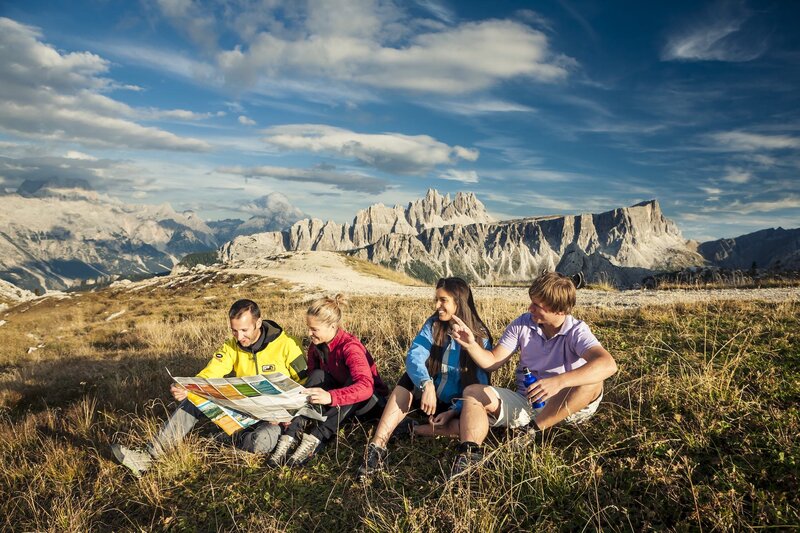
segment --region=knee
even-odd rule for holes
[[[407,389],[403,387],[398,385],[392,391],[391,396],[397,401],[403,401],[410,400],[412,396],[412,392]]]
[[[466,401],[469,399],[474,400],[478,400],[486,396],[486,385],[480,384],[471,384],[466,387],[463,392],[464,400]]]
[[[261,453],[266,454],[272,451],[276,444],[280,436],[280,426],[269,424],[264,427],[256,429],[250,436],[249,442],[245,443],[245,450],[254,453]]]
[[[318,386],[325,382],[325,371],[321,369],[315,369],[309,373],[305,386],[308,387]]]

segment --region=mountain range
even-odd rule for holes
[[[242,204],[241,211],[251,215],[249,220],[229,219],[205,223],[192,212],[177,213],[168,205],[129,205],[88,189],[87,182],[55,180],[23,183],[14,193],[0,195],[0,279],[31,291],[62,289],[118,277],[148,276],[169,271],[184,255],[218,249],[219,260],[227,265],[255,267],[267,257],[290,251],[340,251],[401,271],[430,282],[441,276],[459,275],[474,283],[493,284],[528,281],[543,269],[555,269],[566,274],[582,272],[588,281],[607,281],[621,287],[636,286],[646,275],[700,265],[739,269],[760,268],[800,268],[800,230],[769,229],[735,238],[699,243],[686,240],[675,223],[664,216],[656,199],[596,214],[536,217],[495,221],[474,194],[459,192],[452,198],[430,189],[424,197],[399,207],[376,204],[357,212],[352,221],[345,224],[306,217],[279,192]]]
[[[495,222],[473,193],[458,193],[453,200],[430,189],[425,197],[405,206],[386,207],[379,204],[358,212],[352,223],[343,225],[314,219],[300,220],[287,230],[239,237],[221,247],[220,254],[223,263],[252,265],[263,257],[287,251],[306,250],[339,250],[399,270],[430,282],[442,276],[459,275],[477,284],[527,281],[544,269],[556,269],[566,274],[581,272],[590,279],[603,279],[621,286],[630,286],[651,272],[700,264],[705,261],[682,236],[676,224],[664,217],[656,200],[599,214],[539,217]]]
[[[18,287],[32,291],[59,290],[121,277],[149,276],[170,271],[186,254],[213,250],[234,236],[283,228],[304,216],[302,212],[291,206],[285,196],[275,193],[242,206],[244,211],[253,214],[248,220],[226,220],[211,227],[191,211],[179,213],[166,204],[156,206],[126,204],[90,189],[89,184],[82,180],[29,180],[21,184],[14,193],[0,195],[0,278]]]

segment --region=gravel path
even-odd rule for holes
[[[262,260],[256,264],[242,265],[237,268],[225,268],[227,272],[279,278],[290,283],[300,290],[308,293],[307,298],[312,299],[324,294],[343,292],[350,295],[388,295],[428,298],[432,297],[432,289],[428,287],[410,287],[359,273],[349,268],[339,254],[328,252],[298,252]],[[578,306],[608,308],[632,308],[650,305],[666,305],[684,302],[706,302],[714,300],[761,300],[775,302],[800,300],[800,288],[754,289],[676,290],[644,290],[612,291],[578,290]],[[523,302],[527,301],[527,287],[474,287],[475,298],[507,298]]]

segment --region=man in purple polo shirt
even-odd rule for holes
[[[576,302],[576,290],[571,278],[553,272],[537,277],[529,288],[530,310],[516,319],[508,326],[496,346],[490,351],[483,348],[466,325],[456,318],[451,334],[481,368],[491,372],[505,364],[516,350],[521,352],[516,371],[517,391],[480,384],[470,385],[465,390],[460,425],[460,452],[453,466],[452,477],[457,476],[482,456],[481,446],[490,426],[514,428],[528,426],[533,430],[545,429],[563,421],[579,425],[593,415],[602,399],[603,381],[618,370],[614,359],[602,346],[584,322],[569,315]],[[523,367],[527,367],[539,380],[529,386],[524,386]],[[544,407],[535,410],[531,404],[538,401],[546,402]]]

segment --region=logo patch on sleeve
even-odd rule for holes
[[[222,353],[217,353],[213,356],[218,359],[222,359],[224,357]]]
[[[275,365],[262,365],[262,372],[268,372],[275,371]]]

